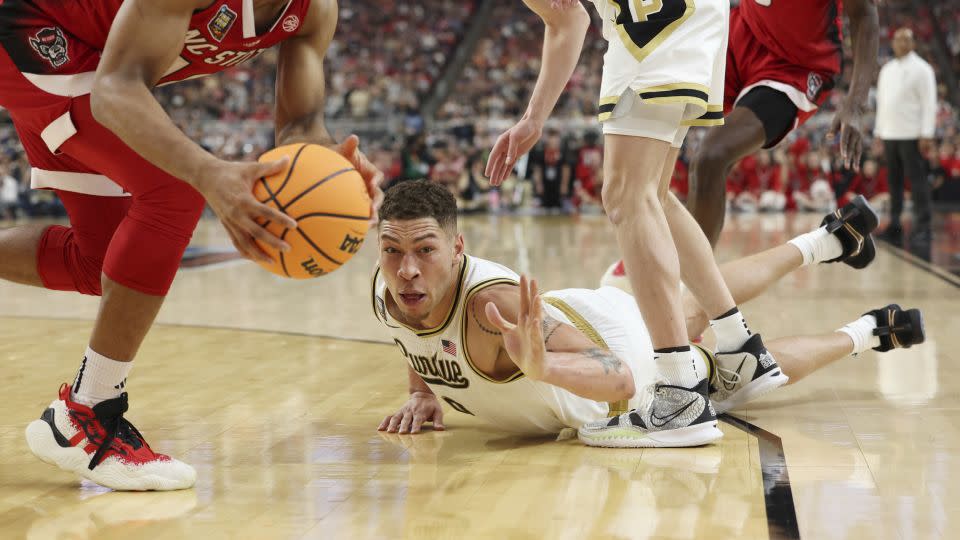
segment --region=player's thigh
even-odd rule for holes
[[[77,133],[65,141],[61,147],[62,152],[114,181],[133,197],[134,203],[130,214],[139,213],[145,206],[150,208],[157,219],[151,221],[165,220],[176,228],[185,225],[185,221],[196,221],[203,209],[204,201],[201,195],[188,184],[157,167],[135,152],[113,133],[94,119],[90,109],[89,96],[82,96],[74,99],[71,105],[71,117]]]
[[[133,201],[130,197],[107,197],[57,190],[57,194],[64,206],[68,214],[76,243],[82,255],[95,258],[102,259],[117,228],[126,216]]]
[[[683,108],[678,106],[648,104],[639,102],[634,104],[626,114],[604,122],[604,198],[622,196],[641,190],[658,189],[666,162],[683,117]]]

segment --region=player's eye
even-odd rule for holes
[[[390,247],[385,247],[383,250],[385,253],[392,254],[398,253],[398,251],[396,248]]]
[[[426,254],[432,253],[435,249],[435,248],[428,246],[424,247],[419,250],[421,253]]]

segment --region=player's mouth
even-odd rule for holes
[[[401,292],[399,296],[403,304],[408,307],[415,307],[419,305],[425,301],[427,295],[422,293],[410,292],[407,293]]]

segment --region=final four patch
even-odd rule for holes
[[[208,24],[208,28],[210,33],[213,38],[220,42],[229,31],[237,18],[237,14],[226,5],[222,5],[218,11]]]

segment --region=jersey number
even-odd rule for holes
[[[464,406],[458,402],[450,398],[445,396],[441,396],[443,400],[447,402],[451,407],[459,412],[471,415],[476,416],[471,412]]]
[[[631,15],[633,22],[644,22],[648,20],[649,16],[657,13],[661,11],[663,7],[663,0],[629,0],[629,6]]]

